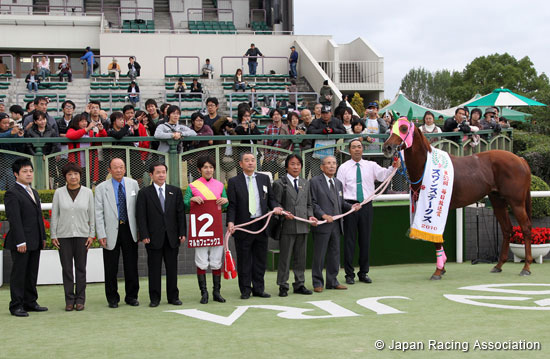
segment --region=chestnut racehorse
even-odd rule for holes
[[[530,266],[532,262],[531,247],[531,197],[530,193],[531,171],[526,161],[510,152],[499,150],[492,150],[468,156],[460,157],[450,156],[454,169],[454,181],[450,209],[461,208],[478,201],[487,195],[491,202],[496,217],[501,227],[503,239],[499,262],[490,272],[497,273],[502,271],[502,266],[508,260],[509,243],[512,233],[512,225],[508,212],[508,206],[510,206],[521,228],[525,242],[525,264],[519,275],[530,275]],[[422,180],[415,184],[423,175],[427,154],[431,149],[429,142],[417,127],[406,119],[401,118],[395,125],[393,132],[383,145],[383,151],[386,157],[391,157],[399,151],[404,149],[404,159],[410,180],[412,193],[417,193],[421,188]],[[432,279],[440,279],[445,270],[443,265],[434,272]],[[435,243],[436,251],[442,249],[442,244]]]

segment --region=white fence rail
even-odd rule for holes
[[[338,84],[343,83],[359,83],[364,84],[366,83],[377,84],[381,82],[381,76],[383,68],[381,61],[319,61],[319,64],[333,82]]]

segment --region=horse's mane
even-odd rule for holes
[[[422,150],[424,151],[431,152],[431,148],[430,143],[426,137],[423,134],[418,126],[415,126],[415,137],[417,137],[413,140],[416,142],[419,142]]]

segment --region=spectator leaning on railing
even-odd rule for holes
[[[47,98],[41,96],[37,96],[33,101],[34,105],[34,110],[27,115],[23,118],[23,125],[25,130],[28,130],[32,126],[33,122],[33,117],[34,111],[39,111],[45,113],[47,122],[52,128],[56,133],[56,137],[60,136],[58,130],[57,123],[54,118],[47,113],[47,106],[49,102]]]
[[[284,162],[286,158],[286,153],[275,149],[267,148],[264,151],[264,160],[261,169],[271,171],[273,174],[278,173],[280,179],[285,173]],[[282,123],[282,111],[279,109],[274,109],[269,113],[273,123],[268,125],[264,132],[264,135],[278,136],[281,135],[288,135],[289,131],[288,126]],[[291,142],[290,140],[285,140],[274,138],[276,139],[267,139],[263,141],[263,145],[276,148],[287,148]]]
[[[248,57],[248,61],[249,73],[250,75],[254,75],[256,74],[257,62],[257,57],[259,56],[263,56],[263,55],[259,49],[255,47],[255,43],[252,43],[247,51],[243,56]]]
[[[11,163],[16,160],[19,156],[5,153],[1,155],[2,165],[0,171],[0,190],[4,191],[9,189],[16,181],[12,170],[8,163]],[[24,133],[23,129],[16,125],[15,122],[10,120],[9,116],[5,113],[0,113],[0,139],[13,138],[18,138],[23,137]],[[0,143],[0,150],[3,150],[15,152],[21,152],[25,144],[7,143]]]
[[[30,128],[25,131],[25,137],[32,138],[47,138],[58,137],[58,134],[47,123],[46,117],[44,112],[38,111],[34,111],[33,116],[33,124]],[[51,143],[49,142],[44,144],[42,148],[42,154],[47,155],[60,151],[59,143]],[[34,156],[36,152],[35,146],[31,143],[26,143],[26,152]]]
[[[425,134],[434,133],[441,133],[442,131],[434,122],[435,119],[433,113],[429,111],[426,111],[423,117],[423,125],[420,126],[420,131]],[[439,138],[441,137],[431,137],[428,139],[430,143],[433,143],[441,139]],[[473,116],[473,111],[472,114]]]
[[[159,146],[158,151],[165,152],[169,152],[170,147],[167,141],[168,139],[179,140],[183,137],[188,136],[197,136],[196,132],[186,126],[178,124],[181,111],[178,106],[172,105],[167,109],[168,122],[158,125],[155,131],[155,139],[161,140]],[[183,148],[183,143],[180,141],[177,146],[178,153],[181,153]]]
[[[471,131],[468,121],[466,121],[466,113],[465,109],[461,107],[455,110],[455,116],[447,119],[444,124],[443,128],[443,132],[456,132],[460,131],[468,135]],[[453,137],[452,140],[458,143],[460,141],[460,137]]]

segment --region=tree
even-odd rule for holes
[[[426,101],[428,88],[429,78],[431,74],[424,68],[421,67],[417,69],[414,68],[409,71],[402,80],[401,83],[400,89],[407,98],[412,101],[419,104],[424,105]]]
[[[364,115],[365,113],[364,101],[362,97],[360,96],[358,92],[355,92],[350,102],[350,104],[360,117]]]
[[[548,91],[550,87],[548,77],[544,74],[538,75],[530,59],[526,56],[519,60],[507,53],[477,57],[461,72],[453,74],[451,84],[447,94],[455,106],[468,100],[478,93],[484,95],[493,91],[494,89],[502,87],[507,88],[521,95],[529,97],[539,101],[539,96]]]
[[[386,106],[391,102],[390,99],[385,99],[381,101],[379,105],[380,108],[384,108]]]
[[[423,68],[414,69],[413,67],[402,80],[400,89],[408,99],[423,106],[436,109],[444,109],[450,107],[450,100],[447,95],[448,88],[450,87],[452,77],[449,70],[442,70],[432,73]]]

